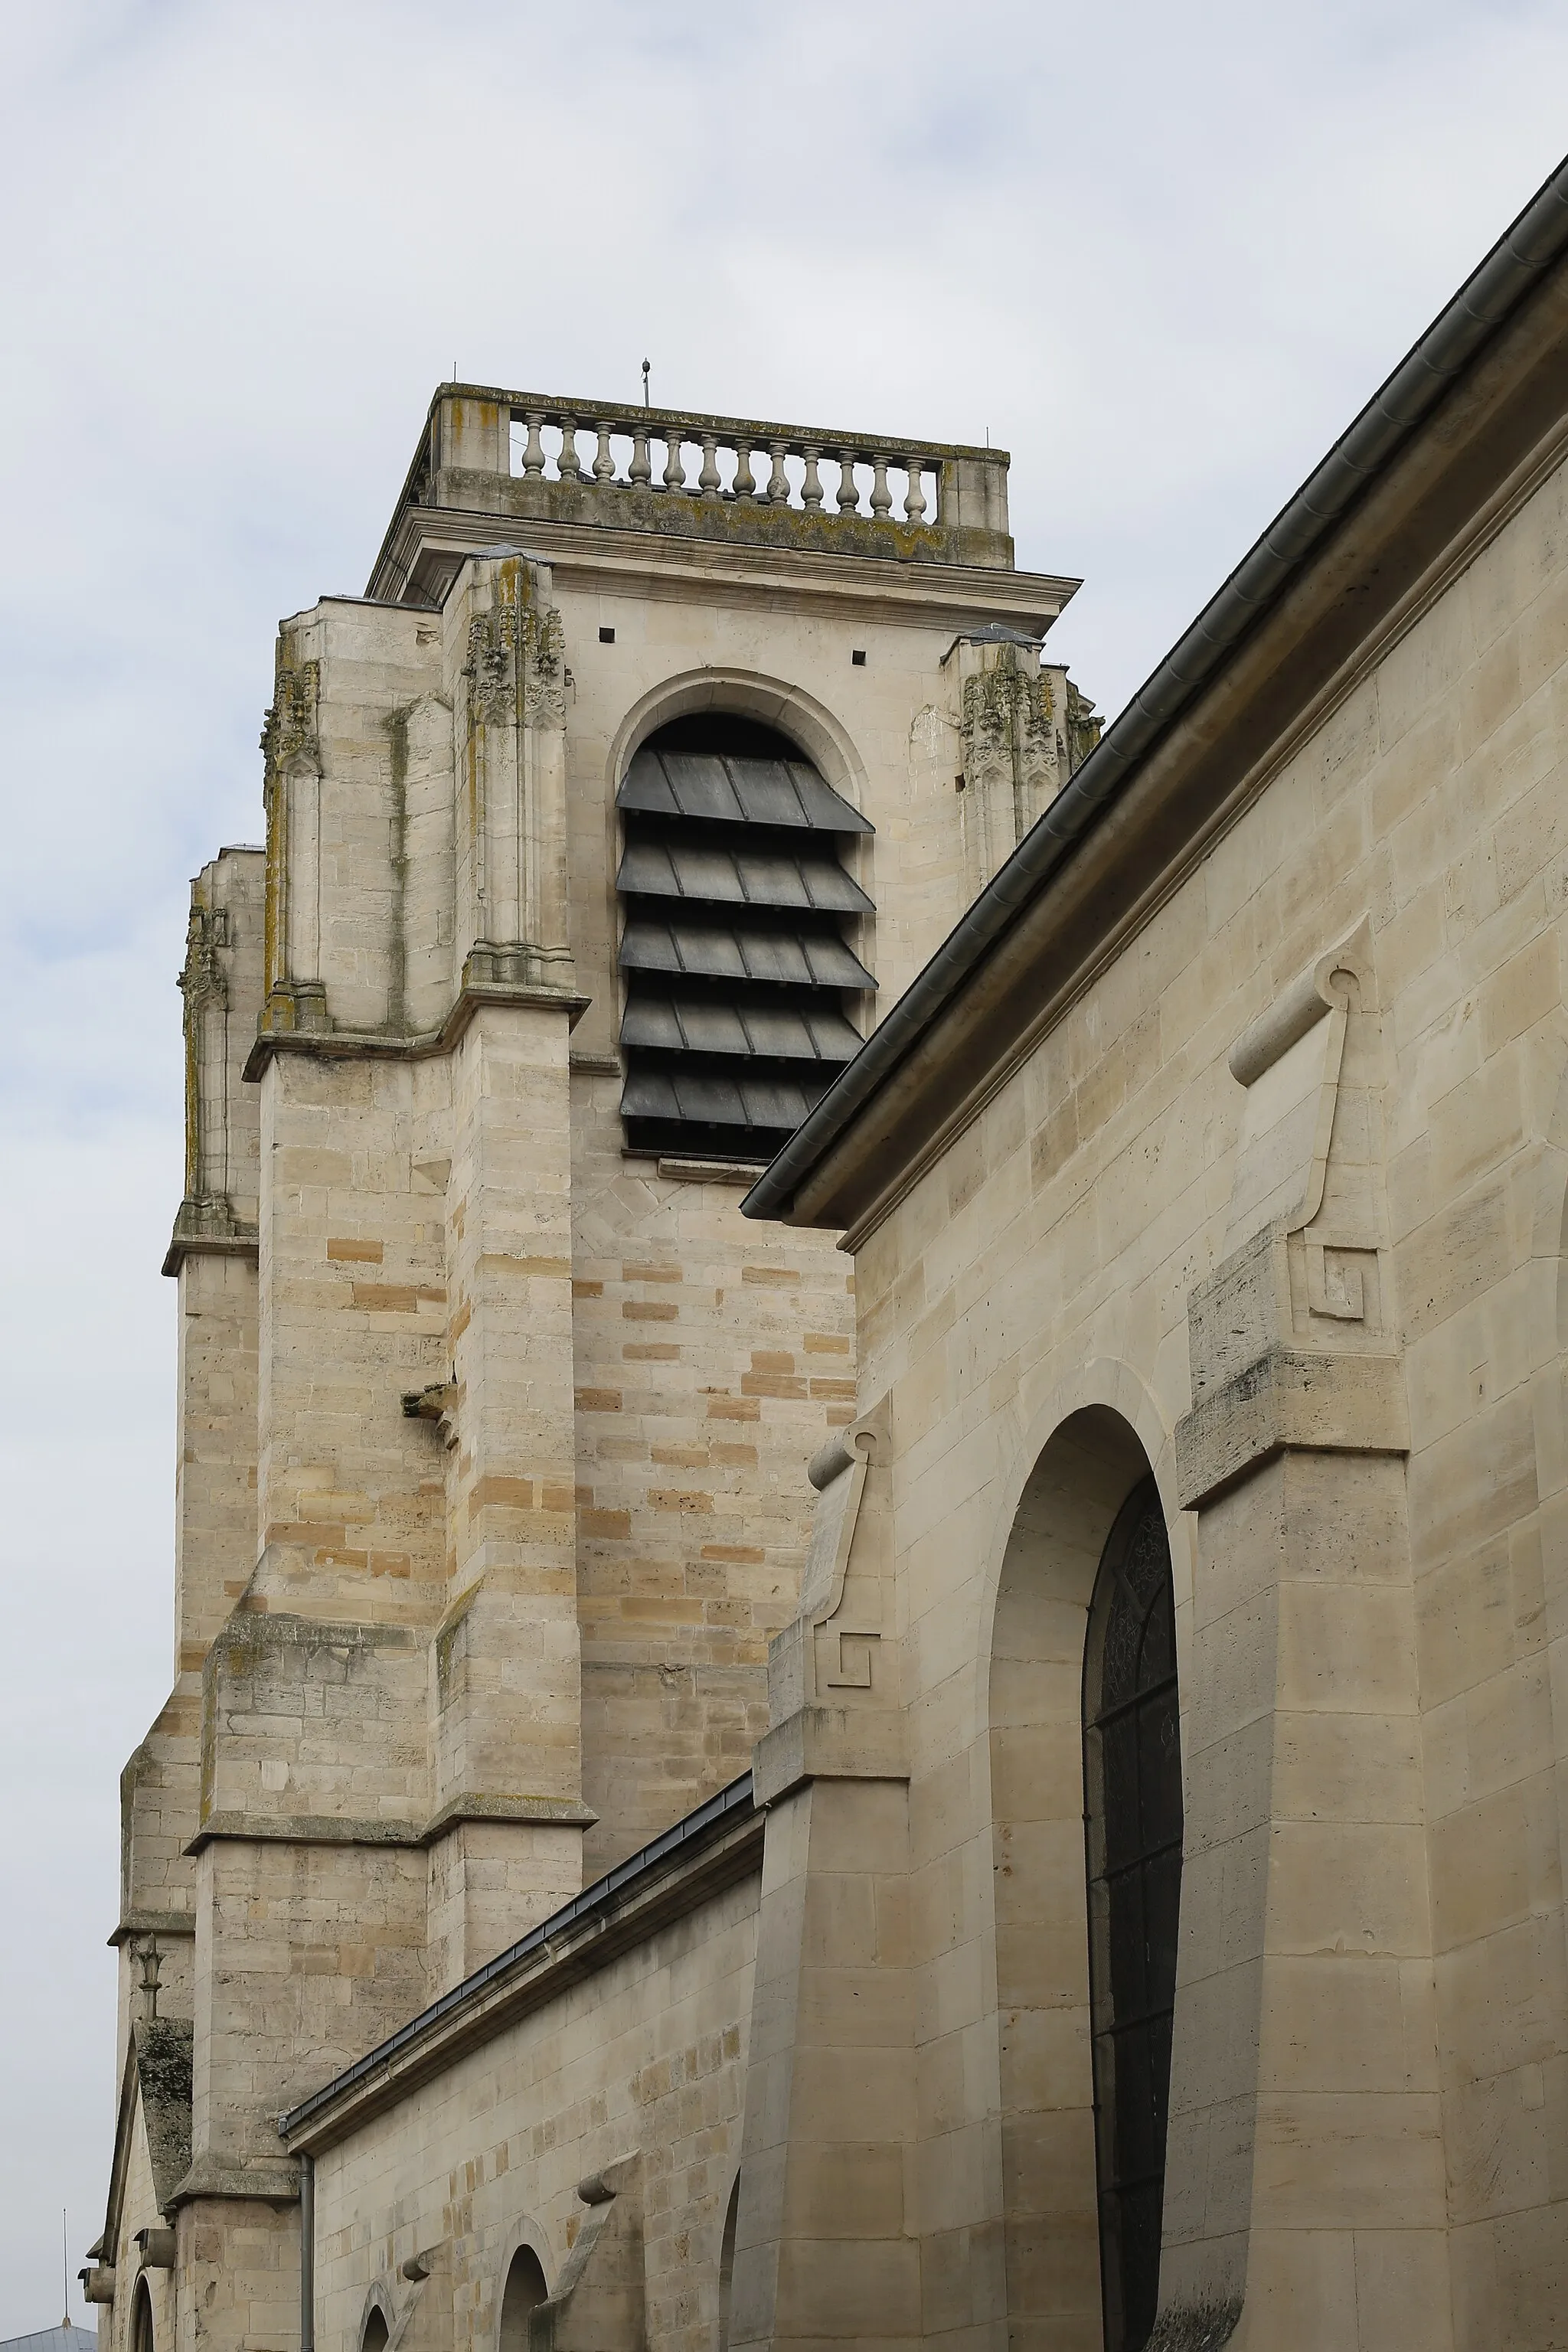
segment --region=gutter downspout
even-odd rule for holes
[[[300,2168],[300,2352],[315,2352],[314,2299],[314,2163],[312,2155],[302,2152],[299,2158]]]
[[[1033,899],[1130,779],[1137,765],[1221,667],[1236,646],[1284,594],[1312,552],[1394,459],[1444,393],[1558,258],[1568,241],[1568,166],[1561,164],[1276,519],[1129,704],[742,1201],[742,1213],[752,1218],[787,1217],[797,1188],[894,1071],[953,992]]]

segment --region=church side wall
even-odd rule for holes
[[[648,2339],[664,2352],[710,2352],[718,2312],[720,2239],[739,2153],[759,1885],[755,1876],[735,1885],[484,2043],[316,2159],[318,2338],[322,2352],[356,2352],[372,2296],[381,2299],[395,2326],[416,2294],[425,2299],[414,2320],[418,2340],[444,2352],[496,2352],[500,2301],[511,2253],[525,2242],[540,2254],[552,2289],[590,2209],[576,2196],[576,2184],[620,2158],[642,2153]],[[400,2264],[426,2251],[434,2256],[428,2280],[414,2289],[400,2277]]]
[[[927,2340],[967,2341],[1053,2292],[996,2222],[1027,2208],[1040,2255],[1050,2215],[1092,2209],[1082,2133],[1050,2134],[1087,2079],[1082,2041],[1040,2036],[1020,2058],[998,2006],[993,1869],[1034,1869],[1047,1913],[1082,1904],[1076,1750],[1042,1724],[1037,1771],[1068,1778],[1060,1835],[1032,1828],[1011,1856],[994,1849],[986,1742],[992,1601],[1020,1493],[1048,1437],[1077,1408],[1098,1405],[1131,1430],[1162,1480],[1175,1561],[1190,1830],[1180,1979],[1194,2000],[1253,1899],[1218,1886],[1191,1842],[1234,1734],[1245,1626],[1226,1614],[1240,1560],[1268,1582],[1273,1696],[1247,1735],[1271,1774],[1257,1966],[1264,2000],[1229,2189],[1220,2142],[1186,2146],[1166,2204],[1166,2241],[1243,2267],[1249,2305],[1236,2342],[1536,2352],[1558,2340],[1568,2283],[1563,1780],[1568,1658],[1562,1297],[1568,1034],[1559,957],[1568,890],[1566,499],[1552,475],[1300,749],[858,1254],[861,1397],[891,1392],[900,1608],[911,1742],[912,1935],[918,1972],[919,2152],[909,2224],[926,2243]],[[1203,1546],[1180,1507],[1173,1435],[1191,1405],[1188,1300],[1231,1249],[1246,1096],[1225,1059],[1245,1029],[1366,917],[1376,1006],[1345,1050],[1382,1054],[1386,1230],[1364,1257],[1391,1309],[1378,1348],[1397,1361],[1409,1450],[1403,1475],[1355,1468],[1401,1459],[1403,1437],[1362,1433],[1384,1455],[1302,1454],[1206,1511]],[[1221,2079],[1247,2027],[1236,2005],[1179,2008],[1175,2084]],[[1022,2151],[999,2127],[1003,2065],[1022,2065],[1036,2130]],[[1078,2280],[1079,2325],[1098,2325],[1094,2281]]]

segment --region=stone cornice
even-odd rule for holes
[[[582,1801],[522,1793],[464,1792],[447,1801],[426,1820],[309,1814],[276,1815],[216,1811],[205,1819],[183,1852],[193,1857],[213,1842],[426,1847],[465,1822],[532,1823],[587,1828],[595,1825],[599,1816]]]
[[[642,601],[689,602],[695,598],[735,606],[841,614],[889,625],[963,630],[976,620],[1001,619],[1037,637],[1043,635],[1081,584],[1075,577],[973,565],[901,563],[857,556],[679,539],[457,509],[415,507],[402,515],[388,543],[388,559],[405,578],[426,551],[460,559],[525,540],[530,552],[549,564],[557,589],[622,593]],[[322,597],[321,604],[391,600]]]
[[[265,1030],[259,1033],[244,1066],[244,1080],[258,1083],[275,1054],[305,1054],[320,1058],[416,1060],[433,1057],[450,1051],[480,1011],[497,1006],[562,1011],[573,1027],[593,1001],[571,990],[469,980],[461,987],[441,1025],[429,1031],[396,1035],[377,1030],[325,1029]]]

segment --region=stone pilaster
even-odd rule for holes
[[[436,1984],[453,1983],[580,1886],[582,1833],[580,1664],[576,1589],[567,1007],[546,1003],[481,1008],[453,1054],[454,1145],[448,1217],[453,1444],[448,1453],[448,1604],[433,1644],[435,1819],[441,1832],[432,1851],[432,1969]]]
[[[1365,929],[1308,972],[1237,1045],[1230,1069],[1247,1091],[1233,1187],[1229,1255],[1189,1302],[1194,1408],[1176,1431],[1180,1498],[1199,1518],[1184,1749],[1188,1787],[1158,2347],[1190,2343],[1204,2316],[1239,2346],[1286,2352],[1450,2340],[1426,1837],[1420,1782],[1415,1641],[1405,1485],[1407,1415],[1383,1208],[1382,1043]]]
[[[798,1614],[770,1649],[771,1728],[756,1753],[756,1799],[769,1805],[747,2082],[731,2332],[732,2346],[915,2342],[921,2335],[920,2247],[906,2206],[906,2154],[914,2134],[914,2023],[908,1922],[909,1802],[893,1621],[888,1414],[882,1409],[821,1450],[810,1467],[818,1501]]]

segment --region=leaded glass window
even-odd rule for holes
[[[1106,2352],[1142,2352],[1153,2326],[1158,2291],[1182,1856],[1183,1808],[1173,1580],[1165,1520],[1152,1478],[1137,1487],[1115,1522],[1096,1576],[1086,1653],[1084,1706],[1090,1978],[1099,2211]]]

